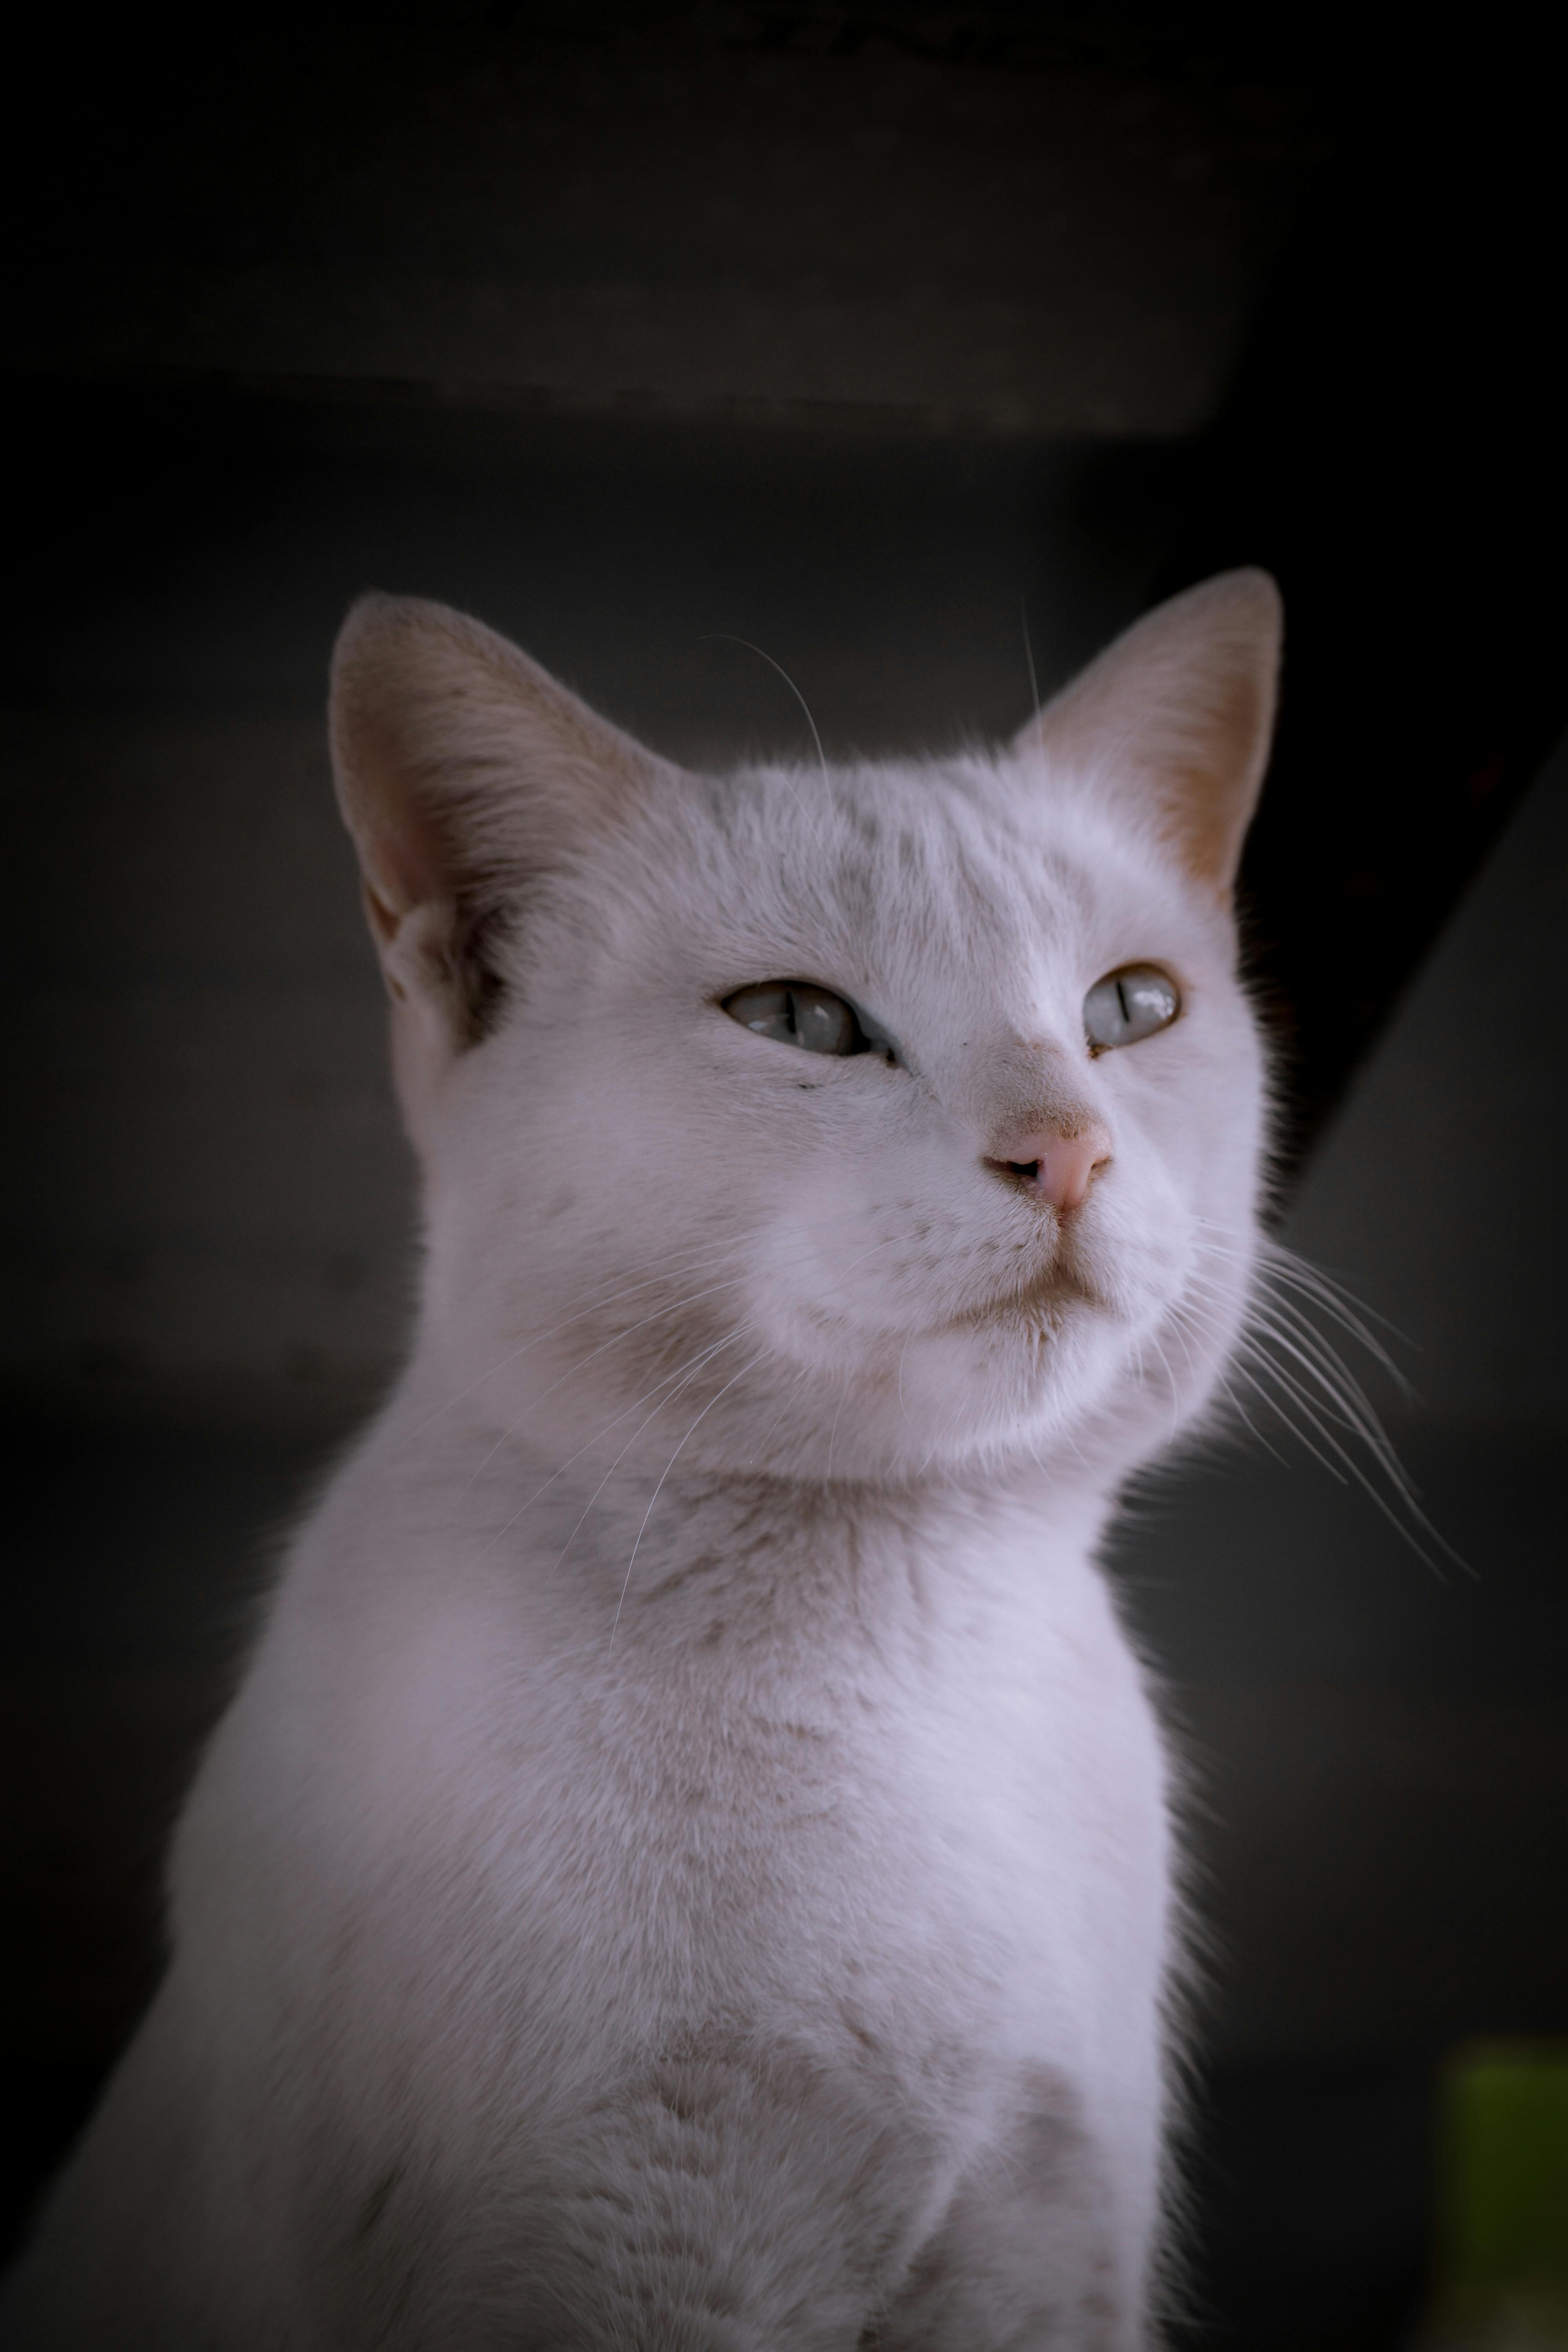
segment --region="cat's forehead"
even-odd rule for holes
[[[1070,954],[1089,936],[1146,914],[1152,898],[1177,903],[1181,897],[1152,833],[1068,778],[1023,777],[1014,763],[973,755],[942,761],[886,761],[816,771],[752,769],[707,784],[702,814],[722,844],[732,906],[768,924],[817,929],[873,966],[904,959],[1012,965],[1049,956],[1053,945]]]

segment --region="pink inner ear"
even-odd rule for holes
[[[1267,759],[1279,653],[1281,616],[1278,589],[1265,573],[1243,570],[1201,583],[1146,614],[1061,692],[1018,740],[1024,749],[1041,746],[1091,767],[1103,763],[1164,812],[1173,847],[1194,877],[1227,898]]]
[[[1229,893],[1254,803],[1254,784],[1260,747],[1266,746],[1270,713],[1255,678],[1244,676],[1226,680],[1207,718],[1205,741],[1182,748],[1186,756],[1177,760],[1169,772],[1176,830],[1189,868],[1198,879],[1211,883],[1224,896]]]
[[[363,893],[367,918],[374,936],[379,947],[388,947],[396,935],[402,918],[400,911],[384,897],[366,871],[363,882]]]
[[[332,660],[331,736],[340,804],[360,853],[372,926],[384,948],[413,908],[433,905],[450,909],[501,866],[521,872],[552,859],[561,845],[611,823],[660,763],[589,710],[517,649],[477,623],[438,605],[372,595],[360,600],[343,623]]]
[[[402,791],[384,788],[360,837],[368,911],[373,927],[383,940],[389,940],[410,908],[450,896],[444,847],[437,826]]]

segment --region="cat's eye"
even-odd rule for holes
[[[759,1035],[799,1046],[810,1052],[844,1056],[868,1050],[872,1041],[866,1036],[852,1007],[843,998],[811,982],[776,982],[742,988],[723,1001],[723,1009],[738,1023]]]
[[[1089,991],[1083,1005],[1086,1037],[1092,1050],[1100,1051],[1138,1042],[1171,1024],[1180,1011],[1181,998],[1173,982],[1163,971],[1150,965],[1128,965],[1104,977]]]

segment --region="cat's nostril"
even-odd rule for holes
[[[1096,1121],[1077,1134],[1065,1134],[1048,1128],[1016,1136],[1011,1151],[1005,1148],[985,1161],[994,1172],[1013,1181],[1025,1192],[1065,1214],[1081,1206],[1094,1182],[1112,1162],[1111,1137],[1103,1126]],[[1035,1156],[1025,1157],[1033,1144]]]

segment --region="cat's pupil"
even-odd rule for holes
[[[742,989],[724,1000],[723,1009],[740,1024],[759,1035],[816,1052],[841,1057],[866,1050],[868,1044],[851,1006],[840,996],[814,983],[774,982]]]

